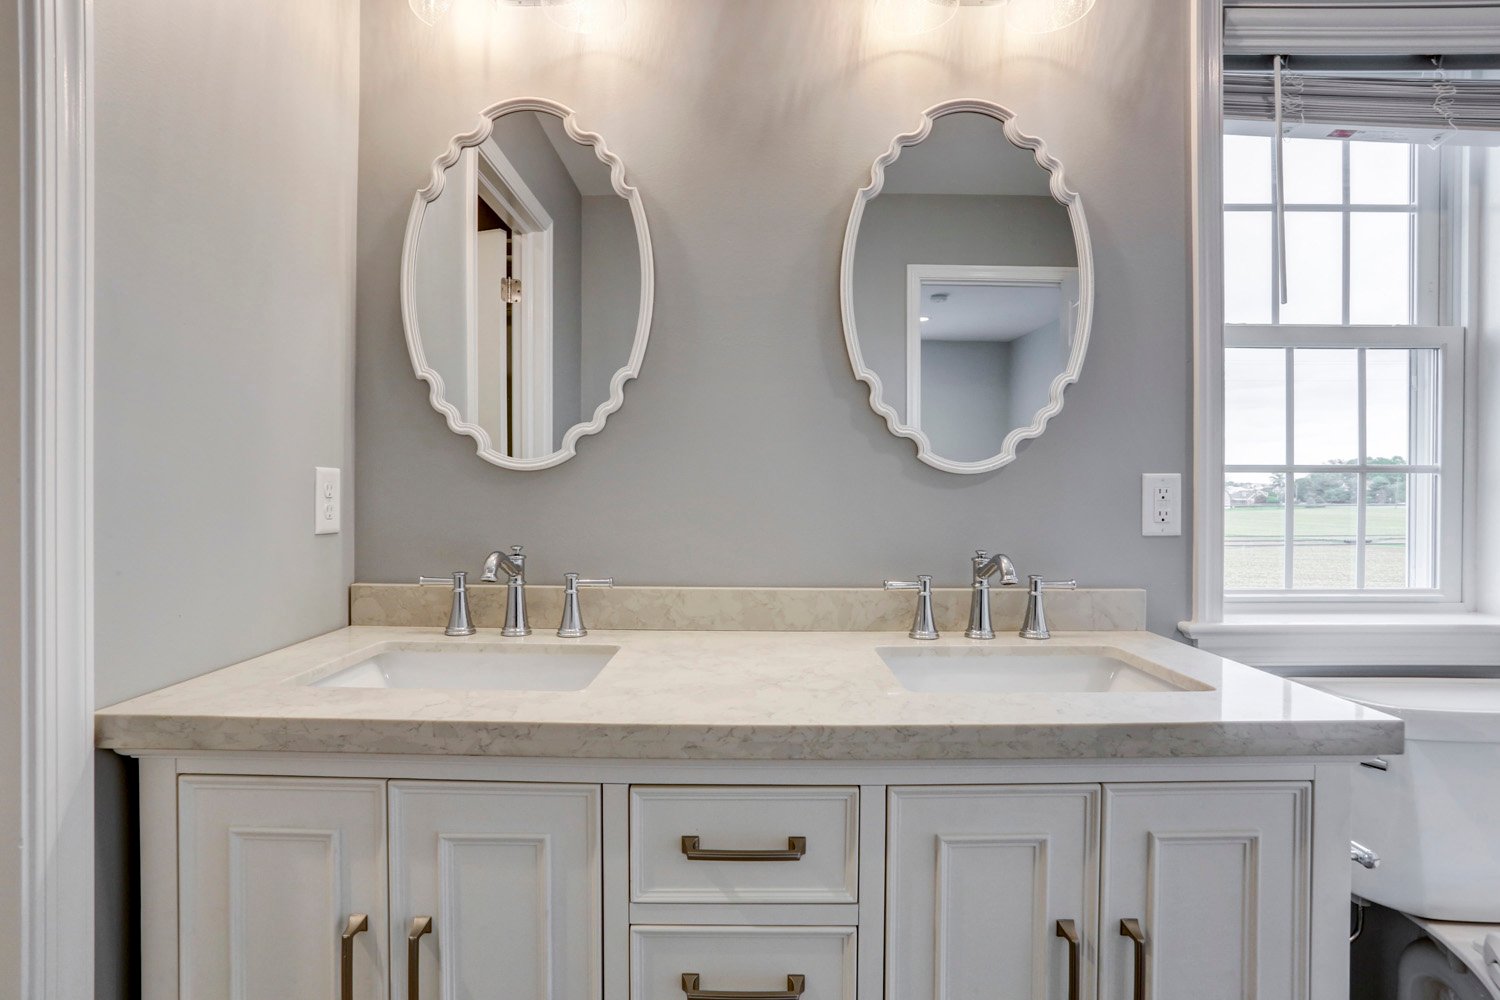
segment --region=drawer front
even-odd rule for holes
[[[857,902],[858,789],[854,787],[793,788],[744,786],[728,787],[636,786],[631,791],[631,869],[632,901],[640,903],[848,903]]]
[[[693,991],[743,993],[758,997],[785,995],[788,1000],[855,1000],[856,930],[852,927],[716,927],[638,926],[632,928],[631,1000],[691,1000]]]

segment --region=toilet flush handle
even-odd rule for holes
[[[1380,857],[1375,851],[1355,841],[1350,841],[1350,856],[1352,861],[1367,869],[1372,870],[1378,868],[1380,864]]]

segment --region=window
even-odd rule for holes
[[[1282,144],[1286,258],[1284,295],[1278,287],[1279,242],[1275,235],[1273,194],[1276,177],[1271,134],[1261,122],[1229,122],[1223,139],[1224,255],[1223,591],[1226,603],[1326,605],[1332,602],[1456,601],[1459,596],[1463,331],[1439,325],[1453,301],[1444,288],[1445,172],[1454,173],[1452,157],[1424,143],[1356,138],[1371,130],[1336,126],[1303,126]]]

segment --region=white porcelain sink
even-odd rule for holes
[[[1195,681],[1164,671],[1160,677],[1103,650],[1061,647],[1035,651],[1010,647],[937,647],[879,647],[876,651],[903,687],[912,692],[951,694],[1105,692],[1148,693],[1206,689]],[[1166,679],[1167,675],[1178,678],[1178,684]]]
[[[543,691],[578,691],[590,684],[618,650],[617,646],[560,644],[499,647],[455,648],[442,650],[397,648],[384,650],[364,661],[314,682],[313,686],[329,688],[378,688]]]

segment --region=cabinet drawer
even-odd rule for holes
[[[855,1000],[856,932],[853,927],[716,927],[638,926],[632,928],[631,1000],[688,1000],[693,989],[709,992],[744,992],[761,997],[771,994],[800,994],[800,1000]]]
[[[631,870],[632,900],[639,903],[848,903],[857,902],[858,789],[854,787],[724,787],[636,786],[631,791]],[[722,858],[717,852],[736,852]]]

